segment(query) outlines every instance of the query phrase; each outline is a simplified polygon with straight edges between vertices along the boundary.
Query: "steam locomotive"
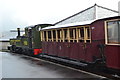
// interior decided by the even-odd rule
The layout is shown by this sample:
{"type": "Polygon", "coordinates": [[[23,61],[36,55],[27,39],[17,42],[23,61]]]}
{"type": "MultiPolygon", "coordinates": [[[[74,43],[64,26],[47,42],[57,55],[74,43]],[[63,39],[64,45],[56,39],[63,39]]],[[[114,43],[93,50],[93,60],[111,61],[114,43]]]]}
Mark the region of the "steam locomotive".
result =
{"type": "Polygon", "coordinates": [[[36,25],[25,27],[25,34],[21,36],[20,35],[20,28],[17,28],[18,34],[18,36],[16,38],[10,39],[10,45],[8,46],[8,50],[10,50],[12,52],[21,54],[25,54],[30,56],[37,55],[40,53],[42,53],[42,49],[40,48],[42,48],[41,44],[40,35],[40,29],[41,29],[48,26],[53,26],[50,24],[38,24],[36,25]]]}

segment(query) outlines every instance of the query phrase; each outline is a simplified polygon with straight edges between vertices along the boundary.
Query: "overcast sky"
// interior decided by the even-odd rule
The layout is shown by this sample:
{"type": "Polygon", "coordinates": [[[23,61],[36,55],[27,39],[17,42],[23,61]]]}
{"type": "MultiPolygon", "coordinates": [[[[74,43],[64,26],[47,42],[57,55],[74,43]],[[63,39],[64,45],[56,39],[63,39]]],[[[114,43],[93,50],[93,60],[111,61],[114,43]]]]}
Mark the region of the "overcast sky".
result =
{"type": "Polygon", "coordinates": [[[78,12],[92,6],[96,3],[101,6],[109,8],[114,10],[118,10],[118,1],[120,1],[120,0],[0,0],[0,31],[8,31],[12,29],[17,29],[15,28],[19,27],[23,28],[29,25],[31,25],[43,23],[52,23],[52,24],[61,20],[78,12]]]}

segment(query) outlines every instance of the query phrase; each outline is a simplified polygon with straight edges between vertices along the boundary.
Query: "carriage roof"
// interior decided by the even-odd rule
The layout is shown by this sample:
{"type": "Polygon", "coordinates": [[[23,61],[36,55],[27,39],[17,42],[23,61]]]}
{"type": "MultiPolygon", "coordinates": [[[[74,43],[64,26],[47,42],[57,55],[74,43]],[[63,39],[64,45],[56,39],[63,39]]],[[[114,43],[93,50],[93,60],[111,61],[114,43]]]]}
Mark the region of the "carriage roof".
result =
{"type": "Polygon", "coordinates": [[[42,28],[42,30],[53,29],[64,28],[68,27],[81,26],[88,25],[94,22],[99,20],[103,20],[115,18],[120,18],[120,16],[113,16],[109,17],[106,17],[99,19],[87,21],[79,22],[73,23],[62,25],[49,26],[49,27],[42,28]]]}
{"type": "Polygon", "coordinates": [[[95,21],[93,20],[89,21],[79,22],[73,23],[62,25],[58,25],[46,27],[41,30],[52,29],[61,28],[70,27],[71,25],[71,27],[75,26],[86,25],[90,24],[95,21]]]}

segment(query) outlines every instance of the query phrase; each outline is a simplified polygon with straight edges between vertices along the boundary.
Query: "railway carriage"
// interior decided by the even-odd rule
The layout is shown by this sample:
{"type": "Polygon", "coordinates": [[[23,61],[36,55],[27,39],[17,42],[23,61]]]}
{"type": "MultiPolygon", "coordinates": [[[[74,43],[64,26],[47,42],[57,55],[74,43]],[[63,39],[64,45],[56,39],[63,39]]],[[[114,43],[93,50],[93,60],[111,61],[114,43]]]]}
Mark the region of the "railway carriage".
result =
{"type": "Polygon", "coordinates": [[[42,48],[44,55],[54,56],[66,59],[70,59],[76,61],[83,62],[89,64],[97,64],[104,65],[109,68],[112,69],[120,70],[120,32],[120,16],[114,16],[116,17],[112,17],[95,20],[69,24],[56,26],[52,26],[44,28],[41,30],[41,34],[42,48]]]}

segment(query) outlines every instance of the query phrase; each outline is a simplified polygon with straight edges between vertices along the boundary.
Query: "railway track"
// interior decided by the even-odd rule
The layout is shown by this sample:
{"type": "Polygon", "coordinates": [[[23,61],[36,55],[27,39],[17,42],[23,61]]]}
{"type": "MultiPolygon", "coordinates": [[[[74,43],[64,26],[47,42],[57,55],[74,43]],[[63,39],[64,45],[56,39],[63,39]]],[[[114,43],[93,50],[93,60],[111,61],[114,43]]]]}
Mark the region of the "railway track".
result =
{"type": "Polygon", "coordinates": [[[120,76],[118,76],[118,75],[105,72],[98,70],[97,71],[93,69],[86,69],[86,67],[82,67],[77,65],[73,65],[70,63],[63,62],[62,60],[60,61],[59,61],[55,59],[50,58],[41,56],[37,57],[28,56],[26,55],[22,55],[23,58],[30,59],[35,61],[39,61],[37,62],[42,61],[47,62],[52,64],[64,67],[74,70],[78,71],[92,75],[97,76],[101,78],[101,80],[120,80],[120,76]]]}

